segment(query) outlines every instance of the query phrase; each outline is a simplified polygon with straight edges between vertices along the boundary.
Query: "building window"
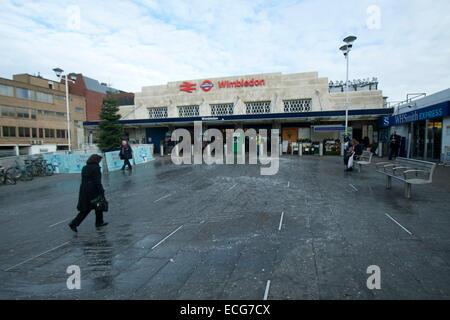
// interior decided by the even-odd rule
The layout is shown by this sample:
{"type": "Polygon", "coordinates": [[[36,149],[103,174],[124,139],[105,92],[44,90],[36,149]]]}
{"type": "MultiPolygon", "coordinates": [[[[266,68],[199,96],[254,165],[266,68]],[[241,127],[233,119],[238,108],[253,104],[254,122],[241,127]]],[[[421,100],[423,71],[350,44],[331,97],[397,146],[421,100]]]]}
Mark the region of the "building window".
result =
{"type": "Polygon", "coordinates": [[[4,117],[15,117],[15,108],[13,107],[2,106],[1,109],[1,115],[4,117]]]}
{"type": "Polygon", "coordinates": [[[19,135],[19,137],[30,137],[30,128],[19,127],[18,129],[19,135]]]}
{"type": "Polygon", "coordinates": [[[284,106],[284,112],[288,113],[291,112],[307,112],[311,111],[311,107],[312,101],[311,99],[299,99],[297,100],[283,100],[284,106]]]}
{"type": "Polygon", "coordinates": [[[32,109],[30,109],[31,120],[32,119],[36,119],[36,110],[32,109]]]}
{"type": "Polygon", "coordinates": [[[53,96],[56,98],[54,99],[61,100],[65,100],[65,96],[57,95],[53,96]]]}
{"type": "Polygon", "coordinates": [[[18,87],[16,87],[16,97],[19,98],[31,100],[35,100],[35,92],[32,90],[27,89],[18,87]]]}
{"type": "Polygon", "coordinates": [[[3,126],[2,129],[2,133],[3,137],[16,137],[16,129],[15,127],[3,126]]]}
{"type": "Polygon", "coordinates": [[[28,113],[30,113],[29,109],[21,108],[16,108],[16,113],[18,118],[30,118],[30,114],[28,113]]]}
{"type": "Polygon", "coordinates": [[[77,108],[79,107],[75,108],[75,112],[83,113],[84,111],[84,109],[82,108],[77,108]]]}
{"type": "Polygon", "coordinates": [[[65,138],[65,130],[57,129],[56,130],[56,138],[65,138]]]}
{"type": "Polygon", "coordinates": [[[45,137],[48,138],[55,138],[55,130],[53,129],[45,129],[45,137]]]}
{"type": "Polygon", "coordinates": [[[37,128],[31,128],[31,133],[33,138],[37,138],[37,128]]]}
{"type": "Polygon", "coordinates": [[[36,94],[36,97],[37,101],[42,102],[48,103],[51,104],[53,103],[53,96],[54,95],[41,92],[38,91],[36,94]]]}
{"type": "Polygon", "coordinates": [[[214,116],[218,116],[233,115],[233,103],[227,103],[225,104],[214,104],[210,105],[211,109],[211,115],[214,116]]]}
{"type": "Polygon", "coordinates": [[[270,113],[271,111],[271,102],[269,101],[261,101],[259,102],[247,102],[245,103],[246,107],[246,113],[249,114],[259,114],[270,113]]]}
{"type": "Polygon", "coordinates": [[[192,117],[199,116],[199,105],[189,105],[187,106],[178,106],[179,116],[180,117],[192,117]]]}
{"type": "Polygon", "coordinates": [[[40,128],[39,129],[39,138],[44,138],[44,129],[40,128]]]}
{"type": "Polygon", "coordinates": [[[50,116],[55,116],[55,112],[54,111],[50,111],[44,110],[44,114],[50,116]]]}
{"type": "Polygon", "coordinates": [[[148,108],[149,113],[149,117],[150,119],[167,118],[168,116],[168,114],[167,107],[157,107],[155,108],[148,108]]]}
{"type": "Polygon", "coordinates": [[[57,112],[55,112],[55,115],[61,117],[65,117],[65,113],[57,112]]]}
{"type": "Polygon", "coordinates": [[[14,97],[14,87],[6,85],[0,84],[0,95],[2,95],[14,97]]]}

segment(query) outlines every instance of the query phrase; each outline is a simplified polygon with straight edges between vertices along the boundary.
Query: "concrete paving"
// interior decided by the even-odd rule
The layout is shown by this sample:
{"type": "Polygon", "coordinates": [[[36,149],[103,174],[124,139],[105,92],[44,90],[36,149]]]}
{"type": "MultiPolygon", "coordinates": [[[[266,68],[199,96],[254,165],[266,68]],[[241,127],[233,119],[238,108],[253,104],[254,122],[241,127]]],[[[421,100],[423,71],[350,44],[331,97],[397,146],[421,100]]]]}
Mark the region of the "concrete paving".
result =
{"type": "Polygon", "coordinates": [[[110,204],[110,212],[104,214],[110,225],[97,230],[94,225],[94,213],[90,214],[79,228],[78,235],[72,232],[66,224],[75,216],[80,175],[57,175],[0,187],[0,299],[262,299],[266,293],[269,300],[278,299],[450,299],[450,214],[449,203],[450,167],[438,167],[433,185],[413,186],[411,199],[403,198],[403,184],[394,181],[392,190],[385,190],[385,178],[375,172],[375,167],[363,168],[363,172],[344,172],[341,157],[283,156],[280,160],[280,170],[276,176],[261,176],[258,165],[174,165],[169,158],[158,158],[153,162],[137,167],[130,173],[114,172],[102,178],[110,204]],[[69,276],[65,269],[72,265],[80,266],[81,273],[81,289],[68,290],[66,283],[69,276]],[[381,289],[368,289],[366,283],[369,276],[366,269],[372,265],[380,266],[381,274],[381,289]]]}

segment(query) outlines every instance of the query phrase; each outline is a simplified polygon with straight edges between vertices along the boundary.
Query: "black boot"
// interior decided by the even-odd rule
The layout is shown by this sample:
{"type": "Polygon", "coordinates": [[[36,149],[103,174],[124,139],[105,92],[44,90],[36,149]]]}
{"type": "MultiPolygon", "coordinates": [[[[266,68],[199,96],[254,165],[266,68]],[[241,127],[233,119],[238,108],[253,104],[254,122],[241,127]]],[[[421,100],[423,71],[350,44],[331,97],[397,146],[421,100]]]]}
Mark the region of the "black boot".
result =
{"type": "Polygon", "coordinates": [[[99,224],[96,224],[96,226],[97,228],[102,227],[108,225],[108,222],[103,222],[99,224]]]}
{"type": "Polygon", "coordinates": [[[71,230],[77,233],[77,229],[75,225],[72,223],[71,223],[67,226],[69,226],[71,230]]]}

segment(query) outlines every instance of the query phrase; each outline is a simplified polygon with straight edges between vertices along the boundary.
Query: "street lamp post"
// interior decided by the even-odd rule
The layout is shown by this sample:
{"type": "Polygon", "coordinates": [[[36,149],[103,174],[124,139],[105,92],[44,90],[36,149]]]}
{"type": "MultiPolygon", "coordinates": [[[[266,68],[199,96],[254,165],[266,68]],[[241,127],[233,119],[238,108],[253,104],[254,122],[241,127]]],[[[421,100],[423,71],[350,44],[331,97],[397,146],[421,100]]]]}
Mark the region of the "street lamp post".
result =
{"type": "Polygon", "coordinates": [[[54,68],[53,70],[56,74],[59,79],[62,76],[66,77],[65,78],[66,99],[66,106],[67,130],[68,146],[68,150],[70,154],[71,152],[71,144],[70,117],[69,98],[68,82],[68,78],[67,74],[63,74],[64,70],[63,70],[59,68],[54,68]]]}
{"type": "Polygon", "coordinates": [[[343,40],[346,44],[340,47],[340,49],[343,53],[346,59],[346,90],[345,111],[345,136],[349,135],[348,134],[348,84],[349,64],[349,53],[351,50],[353,43],[357,38],[358,37],[352,36],[348,36],[343,40]]]}

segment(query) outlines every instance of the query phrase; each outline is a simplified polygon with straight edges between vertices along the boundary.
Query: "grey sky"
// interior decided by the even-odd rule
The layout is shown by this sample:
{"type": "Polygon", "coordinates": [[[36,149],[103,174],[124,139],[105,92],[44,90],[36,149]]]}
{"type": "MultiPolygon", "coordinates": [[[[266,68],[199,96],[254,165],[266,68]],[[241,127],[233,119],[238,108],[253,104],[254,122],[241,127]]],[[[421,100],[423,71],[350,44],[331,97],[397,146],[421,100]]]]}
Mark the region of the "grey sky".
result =
{"type": "Polygon", "coordinates": [[[391,100],[403,100],[407,93],[418,92],[433,93],[449,87],[450,45],[450,1],[300,1],[150,1],[21,1],[3,0],[0,15],[0,76],[9,78],[16,73],[38,73],[49,78],[56,78],[51,70],[57,66],[69,72],[79,72],[127,91],[140,91],[142,86],[164,84],[169,81],[175,81],[267,72],[293,73],[315,71],[332,81],[345,79],[345,60],[339,48],[344,37],[352,33],[358,37],[350,56],[350,79],[377,77],[384,95],[391,100]]]}

